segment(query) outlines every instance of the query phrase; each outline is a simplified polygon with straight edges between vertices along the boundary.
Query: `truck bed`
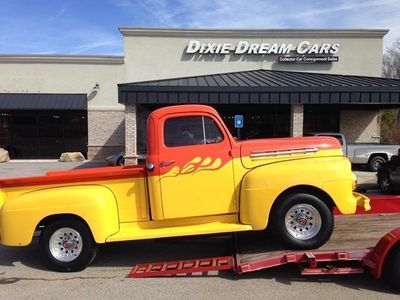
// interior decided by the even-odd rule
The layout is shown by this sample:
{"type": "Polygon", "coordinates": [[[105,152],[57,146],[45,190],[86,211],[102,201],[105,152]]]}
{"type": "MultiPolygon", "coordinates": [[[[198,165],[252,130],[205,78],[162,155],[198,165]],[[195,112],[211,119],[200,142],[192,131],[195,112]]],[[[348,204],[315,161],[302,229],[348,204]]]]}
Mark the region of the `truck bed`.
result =
{"type": "MultiPolygon", "coordinates": [[[[400,214],[378,214],[374,215],[367,215],[335,216],[335,228],[331,239],[323,246],[319,250],[346,250],[364,249],[370,247],[374,247],[381,238],[395,227],[400,227],[400,214]]],[[[237,252],[241,263],[247,263],[264,259],[270,257],[276,256],[286,252],[294,252],[281,248],[277,242],[270,242],[274,239],[267,238],[268,242],[261,240],[259,236],[256,243],[253,236],[248,235],[238,235],[237,242],[237,252]]]]}
{"type": "Polygon", "coordinates": [[[0,188],[4,188],[30,186],[76,183],[105,180],[112,180],[128,178],[144,177],[146,174],[146,170],[144,166],[140,165],[136,166],[125,166],[105,167],[82,169],[71,170],[51,171],[42,176],[21,177],[0,179],[0,188]]]}

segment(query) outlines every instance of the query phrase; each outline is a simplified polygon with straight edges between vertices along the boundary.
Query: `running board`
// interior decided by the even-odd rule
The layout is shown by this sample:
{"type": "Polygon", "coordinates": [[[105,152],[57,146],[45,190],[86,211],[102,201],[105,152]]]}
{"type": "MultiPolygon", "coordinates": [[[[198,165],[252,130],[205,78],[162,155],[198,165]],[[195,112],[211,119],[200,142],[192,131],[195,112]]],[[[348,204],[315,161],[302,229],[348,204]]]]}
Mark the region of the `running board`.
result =
{"type": "Polygon", "coordinates": [[[219,216],[215,217],[209,217],[204,220],[209,220],[209,222],[200,224],[185,224],[184,220],[175,221],[180,223],[175,224],[170,221],[160,221],[156,222],[152,221],[148,222],[121,223],[119,232],[107,239],[107,242],[113,242],[133,240],[139,240],[159,238],[174,237],[223,233],[229,233],[243,231],[251,231],[252,227],[249,225],[240,224],[236,223],[236,216],[219,216]]]}

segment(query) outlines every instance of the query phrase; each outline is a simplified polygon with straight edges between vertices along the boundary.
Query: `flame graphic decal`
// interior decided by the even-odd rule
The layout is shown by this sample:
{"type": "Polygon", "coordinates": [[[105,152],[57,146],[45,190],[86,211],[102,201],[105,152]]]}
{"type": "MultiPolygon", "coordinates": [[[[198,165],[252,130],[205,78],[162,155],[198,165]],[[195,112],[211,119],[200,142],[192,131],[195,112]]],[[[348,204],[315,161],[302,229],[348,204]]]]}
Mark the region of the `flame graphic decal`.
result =
{"type": "Polygon", "coordinates": [[[185,164],[182,168],[178,166],[173,167],[169,173],[175,174],[173,176],[183,175],[194,174],[200,171],[211,170],[216,170],[222,167],[222,162],[221,158],[216,158],[215,160],[211,159],[213,158],[207,157],[204,159],[200,158],[202,157],[197,156],[189,162],[185,164]]]}

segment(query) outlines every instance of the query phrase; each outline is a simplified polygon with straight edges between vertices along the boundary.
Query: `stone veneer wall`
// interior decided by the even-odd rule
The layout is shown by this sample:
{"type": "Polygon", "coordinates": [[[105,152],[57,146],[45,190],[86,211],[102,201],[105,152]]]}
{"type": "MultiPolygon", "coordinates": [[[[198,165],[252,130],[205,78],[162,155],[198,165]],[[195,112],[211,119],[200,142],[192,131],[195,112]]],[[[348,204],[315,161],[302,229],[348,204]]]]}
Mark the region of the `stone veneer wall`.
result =
{"type": "Polygon", "coordinates": [[[151,110],[147,108],[142,105],[137,105],[137,153],[140,154],[146,154],[147,152],[147,120],[151,112],[151,110]]]}
{"type": "Polygon", "coordinates": [[[137,164],[137,124],[137,106],[133,104],[126,104],[125,107],[125,161],[126,165],[137,164]]]}
{"type": "Polygon", "coordinates": [[[300,104],[293,104],[291,107],[291,125],[290,129],[291,133],[291,136],[294,137],[302,136],[303,134],[304,113],[304,106],[300,104]]]}
{"type": "Polygon", "coordinates": [[[119,152],[124,151],[125,133],[124,111],[118,110],[97,110],[89,109],[88,114],[88,159],[103,159],[110,155],[115,154],[119,152]]]}
{"type": "Polygon", "coordinates": [[[380,112],[376,110],[370,110],[366,111],[340,111],[340,130],[346,137],[347,142],[380,142],[380,112]]]}

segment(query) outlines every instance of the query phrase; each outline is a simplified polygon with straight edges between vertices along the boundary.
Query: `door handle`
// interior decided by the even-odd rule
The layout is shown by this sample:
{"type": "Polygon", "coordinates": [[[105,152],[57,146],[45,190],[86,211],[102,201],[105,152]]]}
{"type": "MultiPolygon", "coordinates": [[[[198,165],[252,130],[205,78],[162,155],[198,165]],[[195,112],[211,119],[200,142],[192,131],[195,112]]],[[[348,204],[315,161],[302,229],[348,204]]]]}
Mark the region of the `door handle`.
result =
{"type": "Polygon", "coordinates": [[[147,165],[146,165],[149,172],[150,170],[150,172],[154,170],[154,166],[155,167],[153,163],[147,163],[147,165]]]}
{"type": "Polygon", "coordinates": [[[170,166],[170,165],[175,163],[175,160],[164,160],[160,162],[160,167],[162,168],[166,168],[164,167],[170,166]]]}

